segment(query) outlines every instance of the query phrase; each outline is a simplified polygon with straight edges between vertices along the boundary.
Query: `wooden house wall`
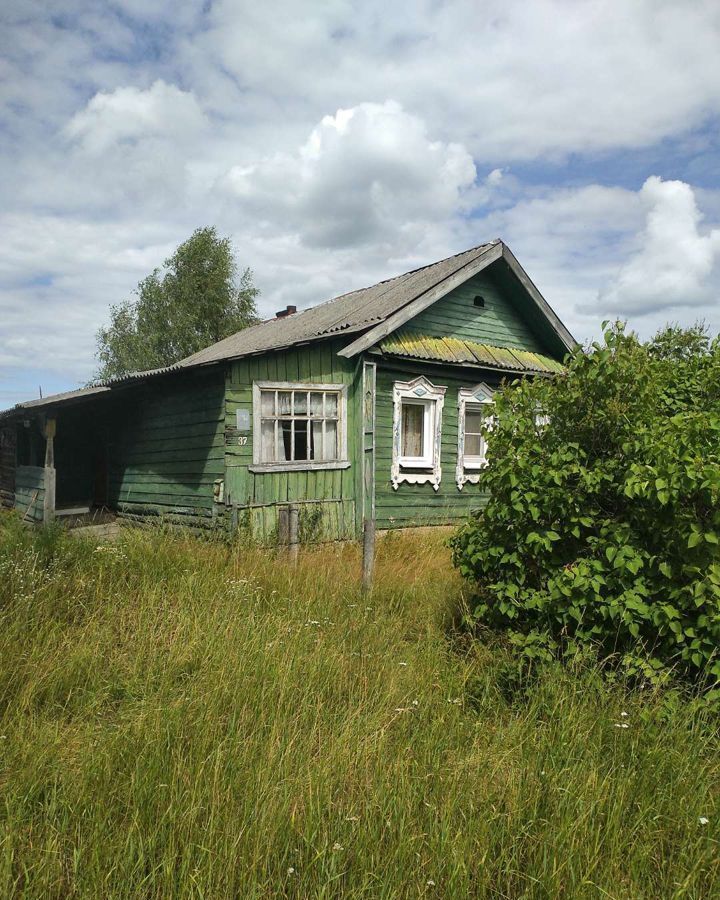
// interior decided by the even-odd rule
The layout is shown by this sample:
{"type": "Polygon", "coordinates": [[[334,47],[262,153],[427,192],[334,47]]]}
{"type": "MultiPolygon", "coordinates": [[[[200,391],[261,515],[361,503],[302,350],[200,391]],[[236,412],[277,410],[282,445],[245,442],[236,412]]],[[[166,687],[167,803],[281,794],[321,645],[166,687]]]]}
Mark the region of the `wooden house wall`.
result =
{"type": "Polygon", "coordinates": [[[168,522],[192,526],[211,526],[216,512],[213,495],[214,481],[224,476],[224,373],[220,367],[206,373],[190,373],[163,381],[153,381],[119,398],[109,426],[109,505],[128,518],[159,517],[168,522]]]}
{"type": "Polygon", "coordinates": [[[4,425],[0,425],[0,508],[13,508],[15,501],[16,440],[16,433],[17,427],[15,421],[4,425]]]}
{"type": "Polygon", "coordinates": [[[277,535],[279,506],[295,503],[299,506],[301,539],[307,541],[355,538],[358,528],[356,502],[359,473],[356,447],[358,442],[357,389],[359,362],[338,357],[335,352],[348,342],[321,341],[310,345],[238,360],[228,366],[226,393],[226,463],[225,502],[234,509],[239,526],[247,528],[253,540],[272,543],[277,535]],[[255,381],[334,383],[347,385],[347,442],[350,467],[345,469],[253,473],[249,470],[253,457],[253,430],[241,435],[236,430],[236,410],[241,407],[249,411],[252,429],[252,386],[255,381]]]}
{"type": "Polygon", "coordinates": [[[549,349],[541,340],[539,335],[529,326],[527,319],[519,310],[517,301],[513,301],[509,287],[501,284],[489,269],[473,277],[407,323],[407,328],[418,333],[434,336],[449,336],[502,347],[509,347],[543,353],[549,349]],[[474,300],[477,295],[484,297],[485,307],[475,307],[474,300]]]}
{"type": "Polygon", "coordinates": [[[376,451],[375,492],[376,526],[381,529],[459,523],[473,511],[488,502],[481,478],[479,484],[466,483],[461,492],[456,485],[456,469],[458,449],[458,391],[484,382],[493,388],[500,384],[499,374],[478,369],[459,371],[422,363],[410,364],[383,361],[378,364],[376,406],[376,451]],[[413,484],[401,482],[395,490],[391,482],[392,447],[393,437],[393,385],[395,381],[408,381],[423,374],[433,385],[446,387],[442,417],[441,446],[441,480],[438,492],[429,484],[413,484]]]}

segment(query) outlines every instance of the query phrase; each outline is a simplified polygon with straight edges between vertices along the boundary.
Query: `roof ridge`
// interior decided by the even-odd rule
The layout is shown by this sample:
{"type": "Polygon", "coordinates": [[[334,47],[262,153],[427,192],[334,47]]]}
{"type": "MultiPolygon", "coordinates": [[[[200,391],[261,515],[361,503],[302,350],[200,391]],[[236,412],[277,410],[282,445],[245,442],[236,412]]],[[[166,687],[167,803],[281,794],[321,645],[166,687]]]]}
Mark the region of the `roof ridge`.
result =
{"type": "Polygon", "coordinates": [[[490,241],[479,244],[443,258],[423,265],[391,277],[360,288],[355,289],[333,297],[319,303],[314,306],[300,311],[302,312],[319,307],[360,292],[399,280],[399,279],[416,273],[480,249],[488,247],[495,244],[500,243],[501,239],[497,238],[490,241]]]}

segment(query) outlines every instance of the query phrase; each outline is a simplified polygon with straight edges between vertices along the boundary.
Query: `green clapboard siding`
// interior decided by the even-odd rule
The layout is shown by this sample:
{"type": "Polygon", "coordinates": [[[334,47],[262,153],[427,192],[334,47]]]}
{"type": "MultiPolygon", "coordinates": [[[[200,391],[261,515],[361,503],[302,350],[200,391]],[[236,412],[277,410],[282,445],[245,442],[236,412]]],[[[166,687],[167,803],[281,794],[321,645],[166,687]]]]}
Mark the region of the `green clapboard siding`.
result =
{"type": "Polygon", "coordinates": [[[219,368],[207,373],[191,373],[148,386],[125,397],[116,411],[110,428],[109,467],[109,491],[110,505],[129,518],[161,517],[163,521],[193,525],[213,522],[215,507],[213,493],[214,481],[224,476],[224,371],[219,368]]]}
{"type": "Polygon", "coordinates": [[[272,542],[277,534],[278,507],[291,503],[299,504],[301,537],[307,540],[329,540],[355,537],[358,528],[356,499],[358,472],[356,453],[359,426],[357,417],[359,364],[357,360],[346,360],[336,355],[336,351],[348,342],[321,341],[308,346],[235,361],[228,366],[226,393],[226,465],[225,502],[237,508],[240,524],[249,528],[255,541],[272,542]],[[347,385],[347,424],[349,468],[338,470],[290,471],[274,473],[254,473],[249,470],[253,456],[252,410],[252,389],[254,381],[269,381],[303,383],[334,383],[347,385]],[[248,409],[252,428],[247,434],[247,444],[240,445],[236,427],[236,412],[238,408],[248,409]]]}
{"type": "Polygon", "coordinates": [[[517,302],[513,301],[511,291],[506,287],[501,287],[496,277],[487,270],[470,279],[411,320],[407,326],[415,332],[435,336],[450,336],[500,347],[510,347],[542,353],[547,351],[537,334],[529,325],[526,317],[519,311],[517,302]],[[478,294],[485,299],[485,308],[474,306],[474,299],[478,294]]]}
{"type": "Polygon", "coordinates": [[[468,388],[483,382],[494,388],[499,384],[498,373],[478,371],[463,372],[420,363],[409,366],[396,367],[385,363],[379,363],[377,373],[376,442],[376,522],[378,528],[388,528],[459,523],[488,500],[481,481],[478,485],[465,484],[461,492],[456,485],[456,472],[458,437],[458,390],[464,387],[468,388]],[[441,463],[442,471],[440,487],[436,493],[431,484],[415,484],[401,483],[395,491],[391,482],[393,407],[392,394],[394,381],[408,382],[422,374],[435,385],[446,387],[442,419],[441,463]]]}
{"type": "Polygon", "coordinates": [[[45,488],[45,471],[43,467],[21,465],[17,467],[15,475],[15,507],[28,522],[43,522],[45,488]]]}

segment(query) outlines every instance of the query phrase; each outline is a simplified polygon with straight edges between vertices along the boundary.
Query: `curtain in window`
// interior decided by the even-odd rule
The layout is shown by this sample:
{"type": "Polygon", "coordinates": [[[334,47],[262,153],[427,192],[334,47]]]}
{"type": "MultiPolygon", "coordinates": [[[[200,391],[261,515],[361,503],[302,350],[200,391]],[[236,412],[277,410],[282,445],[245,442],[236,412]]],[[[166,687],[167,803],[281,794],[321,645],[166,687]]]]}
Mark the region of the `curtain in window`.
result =
{"type": "Polygon", "coordinates": [[[412,403],[403,403],[401,424],[402,434],[402,445],[401,452],[403,457],[422,457],[424,452],[424,418],[426,411],[424,405],[412,403]]]}

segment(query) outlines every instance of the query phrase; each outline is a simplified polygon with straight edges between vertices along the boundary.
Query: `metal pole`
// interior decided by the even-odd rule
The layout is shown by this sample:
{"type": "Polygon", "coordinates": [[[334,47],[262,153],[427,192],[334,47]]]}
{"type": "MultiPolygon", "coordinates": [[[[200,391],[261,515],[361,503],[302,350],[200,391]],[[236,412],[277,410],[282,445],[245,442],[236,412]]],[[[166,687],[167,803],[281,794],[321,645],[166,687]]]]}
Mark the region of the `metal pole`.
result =
{"type": "Polygon", "coordinates": [[[374,566],[375,538],[375,520],[366,518],[363,524],[363,549],[362,572],[362,589],[364,593],[369,593],[372,589],[374,566]]]}

